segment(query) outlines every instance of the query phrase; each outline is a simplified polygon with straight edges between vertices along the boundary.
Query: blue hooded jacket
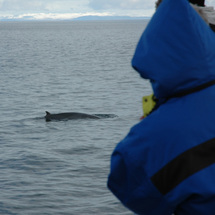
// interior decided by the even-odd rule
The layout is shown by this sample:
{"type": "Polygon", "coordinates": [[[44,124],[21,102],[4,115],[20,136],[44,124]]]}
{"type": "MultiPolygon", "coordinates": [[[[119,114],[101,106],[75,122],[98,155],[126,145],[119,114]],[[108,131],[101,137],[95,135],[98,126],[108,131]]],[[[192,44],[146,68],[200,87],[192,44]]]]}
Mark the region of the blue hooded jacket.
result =
{"type": "Polygon", "coordinates": [[[215,209],[215,34],[191,6],[187,0],[163,0],[144,32],[138,44],[132,61],[132,65],[144,79],[150,79],[154,93],[160,102],[156,110],[132,128],[129,133],[116,147],[111,158],[111,170],[108,180],[108,187],[124,205],[137,214],[150,215],[202,215],[215,215],[215,209]]]}

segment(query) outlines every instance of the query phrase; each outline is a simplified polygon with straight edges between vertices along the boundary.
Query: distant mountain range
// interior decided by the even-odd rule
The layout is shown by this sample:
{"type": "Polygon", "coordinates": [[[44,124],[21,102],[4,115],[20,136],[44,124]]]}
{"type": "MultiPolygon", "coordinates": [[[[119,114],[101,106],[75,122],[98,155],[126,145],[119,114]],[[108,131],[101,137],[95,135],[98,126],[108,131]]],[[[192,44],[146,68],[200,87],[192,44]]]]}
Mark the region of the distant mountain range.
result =
{"type": "Polygon", "coordinates": [[[71,21],[88,21],[105,20],[137,20],[150,19],[150,17],[139,17],[121,16],[95,16],[91,15],[89,16],[82,16],[75,18],[63,18],[65,19],[55,17],[54,19],[53,17],[47,18],[48,17],[38,19],[37,17],[31,16],[24,16],[20,18],[21,17],[0,17],[0,21],[56,21],[62,20],[71,21]]]}
{"type": "Polygon", "coordinates": [[[147,19],[151,18],[149,17],[138,17],[122,16],[83,16],[81,17],[75,18],[72,20],[135,20],[140,19],[138,20],[147,19]]]}

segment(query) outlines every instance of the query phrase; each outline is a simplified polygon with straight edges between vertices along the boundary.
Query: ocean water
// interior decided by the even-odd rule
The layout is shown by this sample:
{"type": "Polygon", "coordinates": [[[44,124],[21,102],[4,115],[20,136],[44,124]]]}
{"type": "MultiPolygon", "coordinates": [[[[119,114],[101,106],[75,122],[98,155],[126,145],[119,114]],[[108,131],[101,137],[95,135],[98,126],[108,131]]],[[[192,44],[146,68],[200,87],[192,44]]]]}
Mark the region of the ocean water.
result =
{"type": "Polygon", "coordinates": [[[127,134],[131,126],[139,122],[139,118],[142,114],[141,97],[152,92],[149,83],[141,78],[131,67],[131,59],[140,36],[147,24],[147,20],[131,21],[87,21],[65,22],[0,22],[0,45],[1,49],[0,60],[0,145],[1,149],[0,164],[0,214],[23,215],[45,214],[49,215],[104,214],[102,215],[121,214],[125,215],[131,214],[111,193],[106,186],[110,165],[110,156],[117,143],[127,134]],[[46,110],[52,113],[71,112],[81,112],[91,114],[114,114],[118,117],[95,120],[89,119],[45,122],[44,118],[46,110]]]}

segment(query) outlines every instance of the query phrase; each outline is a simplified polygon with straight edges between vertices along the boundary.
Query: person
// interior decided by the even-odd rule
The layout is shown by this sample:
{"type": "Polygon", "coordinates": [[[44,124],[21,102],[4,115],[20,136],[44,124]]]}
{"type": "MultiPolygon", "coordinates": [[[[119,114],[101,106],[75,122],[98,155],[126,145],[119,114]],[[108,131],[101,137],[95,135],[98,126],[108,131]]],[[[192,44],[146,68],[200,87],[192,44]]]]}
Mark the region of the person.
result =
{"type": "Polygon", "coordinates": [[[215,94],[215,35],[209,26],[193,8],[188,0],[163,0],[157,9],[143,33],[138,44],[132,60],[132,65],[142,78],[150,80],[153,92],[157,100],[156,108],[146,117],[131,128],[127,136],[118,143],[112,154],[110,171],[107,184],[112,193],[129,209],[137,214],[150,215],[215,215],[215,209],[215,94]]]}
{"type": "MultiPolygon", "coordinates": [[[[188,1],[192,4],[191,5],[202,18],[210,27],[215,33],[215,12],[213,7],[209,7],[205,6],[205,0],[190,0],[188,1]]],[[[142,97],[142,101],[143,115],[144,116],[140,117],[141,120],[151,113],[156,106],[156,99],[153,94],[142,97]]],[[[157,0],[155,4],[155,8],[157,9],[160,4],[161,4],[162,0],[157,0]]]]}

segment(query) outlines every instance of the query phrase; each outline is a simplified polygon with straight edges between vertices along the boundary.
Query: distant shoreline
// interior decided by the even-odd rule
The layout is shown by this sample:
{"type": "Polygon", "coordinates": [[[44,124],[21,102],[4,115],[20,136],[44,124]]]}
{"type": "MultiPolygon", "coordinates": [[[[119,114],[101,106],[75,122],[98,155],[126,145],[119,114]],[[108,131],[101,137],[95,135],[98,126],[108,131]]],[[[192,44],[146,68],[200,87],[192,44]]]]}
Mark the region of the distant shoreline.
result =
{"type": "Polygon", "coordinates": [[[72,19],[75,21],[76,20],[94,20],[92,21],[99,20],[135,20],[150,19],[150,17],[138,17],[122,16],[83,16],[81,17],[76,18],[72,19]]]}
{"type": "Polygon", "coordinates": [[[81,16],[76,18],[66,19],[50,18],[38,19],[34,17],[28,16],[20,18],[10,18],[4,17],[0,18],[1,23],[2,22],[11,21],[109,21],[132,20],[147,20],[151,18],[152,17],[140,17],[122,16],[81,16]]]}

